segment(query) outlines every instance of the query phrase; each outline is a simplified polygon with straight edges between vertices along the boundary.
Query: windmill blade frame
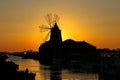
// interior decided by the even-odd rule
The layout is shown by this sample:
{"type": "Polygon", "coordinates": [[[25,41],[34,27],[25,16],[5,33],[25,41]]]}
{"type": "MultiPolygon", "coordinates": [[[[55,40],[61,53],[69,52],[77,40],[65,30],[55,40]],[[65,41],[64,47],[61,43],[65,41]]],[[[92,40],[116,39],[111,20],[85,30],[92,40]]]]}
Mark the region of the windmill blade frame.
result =
{"type": "Polygon", "coordinates": [[[51,14],[47,14],[45,17],[46,20],[49,25],[50,29],[52,26],[52,14],[50,13],[51,14]]]}
{"type": "Polygon", "coordinates": [[[58,15],[56,14],[54,14],[53,19],[53,24],[57,23],[59,20],[60,19],[58,15]]]}
{"type": "Polygon", "coordinates": [[[50,31],[49,31],[43,40],[43,42],[46,42],[49,37],[50,33],[50,31]]]}
{"type": "Polygon", "coordinates": [[[44,25],[40,26],[39,25],[40,31],[41,32],[45,32],[46,30],[50,30],[52,28],[49,28],[44,25]]]}
{"type": "Polygon", "coordinates": [[[58,22],[60,18],[59,17],[57,14],[54,14],[50,13],[46,15],[45,18],[49,26],[48,27],[44,25],[40,26],[39,25],[40,31],[41,32],[45,32],[46,30],[50,30],[45,37],[43,41],[45,42],[48,38],[56,22],[57,23],[58,22]]]}
{"type": "Polygon", "coordinates": [[[58,18],[60,17],[56,14],[53,15],[52,13],[50,13],[46,15],[45,18],[50,28],[52,28],[53,25],[58,22],[60,18],[58,18]]]}

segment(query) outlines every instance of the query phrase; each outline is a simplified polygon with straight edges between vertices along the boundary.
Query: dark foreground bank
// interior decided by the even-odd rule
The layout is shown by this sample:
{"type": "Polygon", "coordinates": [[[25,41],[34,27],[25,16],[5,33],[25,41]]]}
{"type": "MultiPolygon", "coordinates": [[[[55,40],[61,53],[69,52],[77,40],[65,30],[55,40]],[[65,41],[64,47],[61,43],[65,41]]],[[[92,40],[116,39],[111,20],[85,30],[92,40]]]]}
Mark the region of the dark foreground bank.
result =
{"type": "Polygon", "coordinates": [[[29,70],[27,69],[24,71],[18,71],[19,65],[16,64],[10,61],[6,61],[7,57],[6,55],[2,54],[0,54],[0,80],[35,80],[35,74],[33,73],[29,73],[29,70]]]}

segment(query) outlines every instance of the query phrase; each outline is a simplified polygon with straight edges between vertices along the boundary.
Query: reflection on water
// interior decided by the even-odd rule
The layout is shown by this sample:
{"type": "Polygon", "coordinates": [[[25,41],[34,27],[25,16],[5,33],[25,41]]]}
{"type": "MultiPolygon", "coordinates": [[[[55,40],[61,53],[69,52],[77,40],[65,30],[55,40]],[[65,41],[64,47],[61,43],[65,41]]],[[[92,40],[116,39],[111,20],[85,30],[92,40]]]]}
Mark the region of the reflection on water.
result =
{"type": "Polygon", "coordinates": [[[98,75],[97,74],[83,73],[73,73],[66,70],[63,71],[64,75],[63,73],[62,76],[63,80],[69,80],[67,79],[72,80],[99,80],[98,77],[98,75]]]}
{"type": "Polygon", "coordinates": [[[17,64],[19,64],[19,70],[26,70],[24,69],[28,68],[30,72],[36,73],[36,78],[34,79],[39,80],[98,80],[98,74],[84,73],[73,73],[67,70],[62,70],[58,68],[54,68],[54,67],[53,65],[51,71],[49,68],[51,67],[47,66],[41,65],[39,61],[31,59],[22,59],[21,57],[15,56],[10,56],[8,60],[15,62],[17,64]]]}

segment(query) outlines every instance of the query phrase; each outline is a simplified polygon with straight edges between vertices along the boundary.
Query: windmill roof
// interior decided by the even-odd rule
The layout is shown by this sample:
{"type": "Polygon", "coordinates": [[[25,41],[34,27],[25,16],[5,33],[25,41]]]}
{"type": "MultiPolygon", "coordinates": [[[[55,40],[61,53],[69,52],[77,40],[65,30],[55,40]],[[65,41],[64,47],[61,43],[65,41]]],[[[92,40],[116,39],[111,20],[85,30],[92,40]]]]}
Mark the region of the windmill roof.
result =
{"type": "Polygon", "coordinates": [[[53,27],[55,29],[59,29],[57,23],[55,23],[53,27]]]}

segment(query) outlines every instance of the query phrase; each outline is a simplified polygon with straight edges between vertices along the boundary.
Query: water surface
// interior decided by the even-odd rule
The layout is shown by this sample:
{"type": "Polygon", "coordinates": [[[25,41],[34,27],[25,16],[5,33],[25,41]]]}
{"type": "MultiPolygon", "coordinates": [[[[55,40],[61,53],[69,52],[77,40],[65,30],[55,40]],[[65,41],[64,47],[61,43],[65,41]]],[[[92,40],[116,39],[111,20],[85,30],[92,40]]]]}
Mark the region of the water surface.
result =
{"type": "Polygon", "coordinates": [[[8,60],[11,61],[12,61],[19,65],[19,71],[24,70],[27,68],[30,70],[28,71],[36,74],[36,75],[35,79],[38,80],[50,80],[52,78],[51,75],[52,73],[52,76],[57,76],[53,74],[56,73],[58,74],[58,72],[61,77],[61,80],[98,80],[98,74],[86,73],[76,73],[70,72],[70,71],[65,69],[61,71],[50,71],[48,68],[50,67],[48,66],[41,65],[39,61],[38,60],[30,59],[24,59],[20,57],[16,56],[12,56],[10,55],[8,60]]]}

